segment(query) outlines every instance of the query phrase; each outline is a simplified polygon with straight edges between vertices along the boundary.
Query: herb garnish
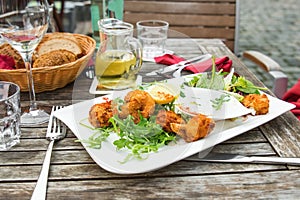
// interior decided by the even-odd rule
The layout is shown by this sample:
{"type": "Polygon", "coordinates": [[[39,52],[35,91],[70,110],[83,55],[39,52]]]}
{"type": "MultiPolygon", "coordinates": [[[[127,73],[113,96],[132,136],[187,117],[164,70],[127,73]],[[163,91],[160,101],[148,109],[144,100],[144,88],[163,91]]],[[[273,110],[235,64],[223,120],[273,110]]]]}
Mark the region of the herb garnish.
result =
{"type": "Polygon", "coordinates": [[[220,110],[223,104],[224,103],[230,101],[230,96],[228,95],[222,94],[220,97],[215,99],[216,100],[211,100],[212,104],[212,107],[216,109],[216,110],[220,110]]]}
{"type": "Polygon", "coordinates": [[[124,161],[128,161],[132,157],[139,159],[146,159],[143,156],[145,153],[156,152],[160,147],[165,145],[172,141],[175,141],[176,135],[165,132],[160,125],[155,123],[155,116],[152,116],[148,119],[141,116],[140,121],[137,125],[133,121],[132,116],[129,115],[125,120],[121,119],[117,116],[113,116],[110,120],[113,126],[113,130],[119,135],[120,139],[114,141],[113,143],[117,148],[119,150],[125,148],[131,151],[131,152],[124,161]]]}
{"type": "Polygon", "coordinates": [[[110,134],[113,130],[114,129],[107,127],[109,128],[96,128],[89,126],[85,124],[81,121],[80,124],[81,125],[90,129],[94,131],[94,135],[93,133],[87,140],[75,140],[75,142],[81,142],[86,143],[90,146],[87,146],[91,148],[100,149],[101,148],[102,142],[103,142],[108,138],[110,134]]]}
{"type": "Polygon", "coordinates": [[[238,76],[233,76],[232,79],[231,84],[227,87],[229,88],[224,88],[228,91],[237,92],[242,92],[246,94],[259,94],[259,90],[264,90],[268,88],[265,88],[256,86],[250,81],[245,78],[246,77],[241,76],[237,77],[238,76]]]}
{"type": "Polygon", "coordinates": [[[191,87],[207,88],[208,89],[223,90],[228,92],[228,94],[232,95],[238,99],[240,102],[243,98],[244,97],[240,95],[251,94],[260,94],[259,90],[266,90],[267,88],[255,86],[253,83],[242,76],[238,76],[234,75],[234,72],[232,68],[232,70],[229,74],[221,71],[217,72],[216,73],[215,56],[213,56],[212,59],[212,72],[208,73],[199,74],[195,76],[189,81],[185,84],[191,87]]]}
{"type": "Polygon", "coordinates": [[[211,89],[219,90],[223,90],[225,86],[224,80],[224,76],[222,72],[223,71],[217,72],[216,73],[215,56],[212,56],[212,71],[209,73],[205,73],[194,76],[192,80],[190,80],[187,84],[188,86],[195,87],[211,89]]]}

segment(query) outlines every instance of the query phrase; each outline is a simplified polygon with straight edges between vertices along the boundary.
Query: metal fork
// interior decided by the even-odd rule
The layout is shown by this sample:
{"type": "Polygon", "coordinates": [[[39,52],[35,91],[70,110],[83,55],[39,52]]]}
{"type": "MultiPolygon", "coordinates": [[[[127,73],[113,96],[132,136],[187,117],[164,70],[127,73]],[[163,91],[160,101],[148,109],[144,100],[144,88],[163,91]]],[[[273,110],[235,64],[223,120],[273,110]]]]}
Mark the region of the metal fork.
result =
{"type": "MultiPolygon", "coordinates": [[[[188,63],[187,65],[180,66],[172,75],[175,79],[176,78],[181,77],[181,72],[186,66],[187,68],[188,63]]],[[[197,61],[198,63],[201,62],[205,61],[211,58],[213,56],[210,54],[206,54],[202,59],[197,61]]]]}
{"type": "Polygon", "coordinates": [[[54,111],[62,108],[64,106],[53,106],[52,109],[49,121],[47,130],[46,137],[50,141],[46,154],[43,164],[42,169],[35,188],[32,195],[31,200],[37,200],[46,199],[46,195],[48,178],[48,174],[50,165],[51,155],[54,143],[56,141],[64,138],[66,134],[66,126],[59,120],[53,115],[54,111]]]}

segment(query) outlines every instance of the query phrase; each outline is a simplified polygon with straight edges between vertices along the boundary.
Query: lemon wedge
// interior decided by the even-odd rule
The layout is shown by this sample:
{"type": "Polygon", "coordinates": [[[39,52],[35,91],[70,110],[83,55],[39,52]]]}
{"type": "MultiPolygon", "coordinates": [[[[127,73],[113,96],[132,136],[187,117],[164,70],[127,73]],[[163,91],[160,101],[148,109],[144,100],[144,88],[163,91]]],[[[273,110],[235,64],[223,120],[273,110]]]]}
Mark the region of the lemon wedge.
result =
{"type": "Polygon", "coordinates": [[[178,95],[176,91],[172,86],[172,85],[165,83],[158,83],[160,84],[156,84],[149,87],[148,92],[152,97],[154,99],[155,103],[160,104],[166,104],[172,102],[176,97],[177,99],[178,95]]]}

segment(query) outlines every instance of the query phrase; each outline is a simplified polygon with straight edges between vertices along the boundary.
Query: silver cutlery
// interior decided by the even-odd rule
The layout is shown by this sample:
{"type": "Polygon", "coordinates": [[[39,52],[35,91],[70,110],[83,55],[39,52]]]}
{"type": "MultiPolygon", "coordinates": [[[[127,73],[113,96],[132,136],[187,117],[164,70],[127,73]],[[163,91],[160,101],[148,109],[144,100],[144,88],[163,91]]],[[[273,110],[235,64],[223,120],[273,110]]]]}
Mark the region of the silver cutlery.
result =
{"type": "MultiPolygon", "coordinates": [[[[187,65],[182,65],[184,66],[181,66],[172,74],[174,78],[177,78],[181,76],[181,72],[186,66],[187,65]]],[[[201,61],[202,62],[207,60],[211,58],[213,56],[211,54],[207,54],[203,56],[206,56],[204,57],[200,60],[199,59],[199,63],[201,61]]],[[[190,65],[190,64],[191,63],[187,64],[190,65]]]]}
{"type": "Polygon", "coordinates": [[[166,67],[162,67],[161,69],[155,70],[151,72],[144,74],[147,76],[154,76],[158,74],[162,74],[176,70],[181,67],[183,67],[183,68],[189,65],[193,62],[200,62],[207,59],[207,57],[208,55],[212,56],[210,54],[206,54],[204,55],[198,56],[193,58],[182,61],[176,64],[171,65],[166,67]]]}
{"type": "Polygon", "coordinates": [[[61,106],[53,106],[52,109],[49,121],[47,130],[46,137],[50,141],[46,154],[43,164],[42,169],[35,188],[32,195],[31,200],[35,200],[46,199],[46,195],[48,178],[48,174],[50,165],[51,155],[54,143],[56,141],[64,138],[66,134],[66,126],[59,120],[53,115],[55,110],[61,109],[63,107],[61,106]]]}
{"type": "Polygon", "coordinates": [[[198,161],[209,162],[238,163],[248,163],[269,164],[283,164],[296,165],[300,165],[300,158],[284,157],[275,157],[255,156],[245,156],[236,154],[220,153],[211,152],[211,153],[202,156],[201,152],[196,156],[192,156],[186,159],[189,160],[198,161]]]}

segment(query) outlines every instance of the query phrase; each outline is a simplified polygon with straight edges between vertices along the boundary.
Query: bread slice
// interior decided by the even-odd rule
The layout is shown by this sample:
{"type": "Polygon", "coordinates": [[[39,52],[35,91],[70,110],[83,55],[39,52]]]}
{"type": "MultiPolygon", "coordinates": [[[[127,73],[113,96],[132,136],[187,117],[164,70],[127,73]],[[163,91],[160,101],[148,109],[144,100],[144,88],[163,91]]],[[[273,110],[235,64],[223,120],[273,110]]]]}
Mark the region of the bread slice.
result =
{"type": "Polygon", "coordinates": [[[56,32],[58,33],[54,33],[46,34],[35,50],[36,57],[38,57],[42,55],[51,51],[62,49],[64,49],[74,53],[75,54],[77,58],[79,58],[84,54],[83,50],[80,45],[72,34],[68,33],[62,33],[56,32]]]}
{"type": "Polygon", "coordinates": [[[69,63],[75,61],[76,61],[76,55],[72,52],[64,49],[60,49],[58,50],[54,50],[43,54],[36,59],[33,63],[33,68],[35,68],[57,66],[69,63]]]}
{"type": "Polygon", "coordinates": [[[23,60],[19,52],[15,49],[9,44],[7,43],[2,43],[4,44],[0,45],[0,53],[1,55],[5,55],[9,56],[13,58],[15,62],[15,67],[16,69],[20,69],[25,68],[25,65],[23,60]]]}
{"type": "Polygon", "coordinates": [[[65,38],[53,38],[55,39],[48,40],[41,43],[40,44],[36,50],[36,53],[40,56],[46,53],[56,50],[61,50],[59,49],[67,50],[74,53],[77,57],[81,57],[82,53],[83,53],[81,47],[75,42],[69,39],[65,38]]]}
{"type": "Polygon", "coordinates": [[[77,40],[75,36],[73,35],[75,34],[63,32],[55,32],[53,33],[49,33],[45,34],[42,40],[42,42],[48,40],[50,40],[56,38],[64,38],[72,40],[75,42],[77,42],[77,40]]]}

